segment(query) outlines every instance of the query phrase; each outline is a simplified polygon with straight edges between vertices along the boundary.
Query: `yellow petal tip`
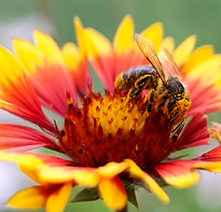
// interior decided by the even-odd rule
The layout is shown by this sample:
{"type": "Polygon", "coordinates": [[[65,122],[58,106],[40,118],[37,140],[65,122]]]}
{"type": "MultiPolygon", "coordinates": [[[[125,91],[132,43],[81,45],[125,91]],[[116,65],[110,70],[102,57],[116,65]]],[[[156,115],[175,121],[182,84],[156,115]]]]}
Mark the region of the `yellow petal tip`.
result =
{"type": "Polygon", "coordinates": [[[82,23],[79,17],[77,16],[76,15],[73,19],[73,23],[75,26],[76,28],[77,26],[82,28],[82,23]]]}

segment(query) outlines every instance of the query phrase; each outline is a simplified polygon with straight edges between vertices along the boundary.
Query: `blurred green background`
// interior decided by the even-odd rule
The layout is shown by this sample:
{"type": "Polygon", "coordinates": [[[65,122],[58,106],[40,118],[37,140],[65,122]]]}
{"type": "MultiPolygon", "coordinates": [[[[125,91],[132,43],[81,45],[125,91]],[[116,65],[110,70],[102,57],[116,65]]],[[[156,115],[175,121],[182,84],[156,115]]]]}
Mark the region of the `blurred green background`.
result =
{"type": "MultiPolygon", "coordinates": [[[[73,29],[72,20],[74,16],[79,16],[82,22],[85,27],[92,27],[100,31],[111,40],[112,40],[118,25],[122,19],[127,14],[131,14],[134,20],[135,26],[135,31],[139,33],[145,28],[156,21],[160,21],[164,24],[165,36],[173,36],[178,44],[191,34],[196,34],[198,38],[197,45],[210,44],[215,45],[215,52],[221,52],[221,25],[220,21],[221,17],[221,0],[215,0],[211,1],[205,0],[187,0],[183,1],[179,0],[65,0],[0,0],[0,44],[11,49],[11,40],[15,37],[19,37],[31,40],[32,30],[38,28],[52,35],[61,46],[68,41],[75,41],[75,37],[73,29]]],[[[166,207],[151,194],[142,190],[138,192],[139,211],[169,212],[179,211],[180,212],[202,212],[206,211],[215,212],[221,211],[221,176],[209,173],[203,172],[200,182],[196,185],[190,188],[182,190],[171,188],[166,188],[165,190],[171,198],[171,203],[166,207]]],[[[64,212],[80,211],[84,212],[89,211],[93,212],[104,211],[109,211],[101,201],[92,202],[69,204],[64,212]]],[[[220,121],[220,114],[210,115],[210,120],[216,121],[220,121]]],[[[138,211],[134,206],[129,205],[129,211],[134,212],[138,211]]]]}

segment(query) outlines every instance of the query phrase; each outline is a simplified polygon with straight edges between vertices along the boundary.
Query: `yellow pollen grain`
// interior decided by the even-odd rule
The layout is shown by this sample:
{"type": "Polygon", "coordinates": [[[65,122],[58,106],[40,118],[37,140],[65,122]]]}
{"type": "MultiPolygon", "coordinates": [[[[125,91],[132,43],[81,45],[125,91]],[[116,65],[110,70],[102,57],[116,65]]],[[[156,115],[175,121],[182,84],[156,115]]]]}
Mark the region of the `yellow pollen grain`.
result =
{"type": "MultiPolygon", "coordinates": [[[[128,102],[127,98],[125,97],[105,95],[103,99],[102,97],[98,98],[92,98],[92,102],[89,108],[89,114],[91,124],[93,125],[95,119],[96,121],[102,126],[104,133],[108,133],[112,134],[116,133],[119,129],[121,129],[125,132],[127,132],[131,129],[135,131],[135,134],[139,134],[144,124],[144,122],[145,118],[146,120],[147,114],[144,109],[144,112],[140,112],[136,103],[136,102],[128,102]]],[[[142,99],[141,101],[137,103],[142,104],[142,99]]],[[[145,105],[140,105],[143,107],[145,105]]]]}
{"type": "Polygon", "coordinates": [[[135,150],[138,151],[139,149],[138,144],[135,145],[135,150]]]}

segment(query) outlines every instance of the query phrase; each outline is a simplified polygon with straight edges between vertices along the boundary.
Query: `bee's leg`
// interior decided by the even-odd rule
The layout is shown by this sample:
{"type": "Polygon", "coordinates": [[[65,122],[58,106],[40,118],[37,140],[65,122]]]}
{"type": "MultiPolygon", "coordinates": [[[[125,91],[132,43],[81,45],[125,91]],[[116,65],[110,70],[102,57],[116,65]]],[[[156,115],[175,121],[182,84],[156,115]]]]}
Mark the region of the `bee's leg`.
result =
{"type": "Polygon", "coordinates": [[[170,117],[170,119],[169,123],[167,127],[167,131],[169,129],[176,119],[177,117],[178,111],[176,114],[175,113],[173,117],[170,117]]]}
{"type": "Polygon", "coordinates": [[[128,97],[128,99],[134,99],[137,98],[141,93],[143,91],[136,88],[132,88],[134,89],[130,89],[127,95],[128,97]]]}
{"type": "Polygon", "coordinates": [[[178,124],[172,131],[173,134],[184,122],[184,120],[181,120],[178,124]]]}
{"type": "Polygon", "coordinates": [[[166,101],[164,101],[157,106],[157,111],[159,112],[164,106],[166,101]]]}
{"type": "Polygon", "coordinates": [[[178,138],[184,127],[184,120],[183,120],[181,121],[180,121],[178,125],[173,129],[170,136],[173,140],[173,141],[177,141],[178,138]]]}
{"type": "Polygon", "coordinates": [[[154,101],[155,99],[155,91],[153,88],[149,93],[148,98],[149,96],[149,99],[147,107],[147,112],[150,114],[152,110],[154,101]]]}
{"type": "Polygon", "coordinates": [[[136,80],[135,85],[136,88],[142,90],[144,89],[149,85],[148,82],[151,77],[153,77],[152,74],[146,74],[146,75],[139,77],[140,78],[136,80]]]}

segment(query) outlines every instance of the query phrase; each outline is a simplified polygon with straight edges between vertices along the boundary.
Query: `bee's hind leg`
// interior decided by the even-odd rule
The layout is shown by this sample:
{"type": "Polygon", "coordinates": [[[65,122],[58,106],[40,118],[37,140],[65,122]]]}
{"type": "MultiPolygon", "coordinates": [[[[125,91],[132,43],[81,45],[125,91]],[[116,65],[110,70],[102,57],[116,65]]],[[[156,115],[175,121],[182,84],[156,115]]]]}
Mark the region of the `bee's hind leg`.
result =
{"type": "Polygon", "coordinates": [[[150,114],[152,110],[155,98],[155,90],[153,89],[151,90],[150,91],[146,96],[144,102],[147,102],[147,110],[148,114],[150,114]]]}
{"type": "Polygon", "coordinates": [[[152,74],[147,74],[145,75],[138,78],[140,79],[137,79],[135,83],[135,87],[141,90],[142,90],[149,86],[148,81],[152,78],[153,78],[152,74]]]}
{"type": "Polygon", "coordinates": [[[141,94],[142,90],[135,88],[131,89],[130,89],[127,95],[128,99],[135,99],[136,98],[141,94]]]}

